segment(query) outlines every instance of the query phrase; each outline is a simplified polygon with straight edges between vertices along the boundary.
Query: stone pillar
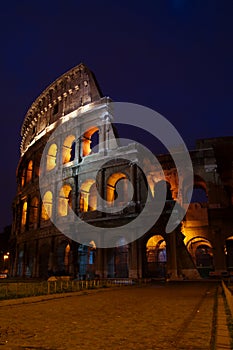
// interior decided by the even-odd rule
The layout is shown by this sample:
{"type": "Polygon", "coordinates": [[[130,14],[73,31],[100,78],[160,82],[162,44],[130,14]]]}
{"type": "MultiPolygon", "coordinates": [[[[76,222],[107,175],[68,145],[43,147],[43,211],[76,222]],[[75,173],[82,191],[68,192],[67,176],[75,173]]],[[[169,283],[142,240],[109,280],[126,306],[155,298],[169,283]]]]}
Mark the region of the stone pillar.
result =
{"type": "Polygon", "coordinates": [[[177,269],[177,258],[176,239],[176,232],[175,230],[170,233],[169,234],[167,241],[166,239],[167,247],[167,272],[169,276],[170,279],[173,280],[178,278],[177,269]]]}
{"type": "Polygon", "coordinates": [[[129,278],[138,278],[138,266],[137,241],[135,241],[129,244],[128,256],[129,254],[128,260],[129,278]]]}
{"type": "Polygon", "coordinates": [[[215,251],[214,254],[214,263],[215,271],[219,271],[220,272],[227,269],[226,258],[226,256],[224,250],[224,246],[226,243],[226,242],[223,238],[221,230],[216,230],[215,233],[215,243],[214,247],[213,247],[215,251]]]}

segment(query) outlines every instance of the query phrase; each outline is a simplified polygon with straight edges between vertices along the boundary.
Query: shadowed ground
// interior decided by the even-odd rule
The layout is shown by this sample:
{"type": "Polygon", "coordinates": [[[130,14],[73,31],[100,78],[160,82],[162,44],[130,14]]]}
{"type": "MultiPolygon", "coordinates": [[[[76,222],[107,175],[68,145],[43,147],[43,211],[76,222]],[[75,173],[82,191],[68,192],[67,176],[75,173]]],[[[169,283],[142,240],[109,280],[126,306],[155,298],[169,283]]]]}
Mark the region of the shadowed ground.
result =
{"type": "Polygon", "coordinates": [[[211,349],[211,340],[213,320],[214,300],[216,289],[216,283],[199,283],[188,282],[184,283],[175,283],[159,284],[143,287],[121,287],[113,289],[102,289],[98,291],[92,291],[68,297],[16,305],[0,303],[0,349],[76,349],[87,350],[97,349],[101,350],[108,349],[139,349],[143,350],[156,349],[211,349]]]}

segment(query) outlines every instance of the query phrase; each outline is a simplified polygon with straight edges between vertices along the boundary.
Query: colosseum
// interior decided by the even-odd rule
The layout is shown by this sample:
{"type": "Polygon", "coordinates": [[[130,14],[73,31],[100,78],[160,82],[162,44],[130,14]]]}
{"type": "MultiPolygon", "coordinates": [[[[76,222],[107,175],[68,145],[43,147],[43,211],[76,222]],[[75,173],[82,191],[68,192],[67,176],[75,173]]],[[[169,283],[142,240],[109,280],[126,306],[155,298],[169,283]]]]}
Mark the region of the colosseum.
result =
{"type": "Polygon", "coordinates": [[[195,150],[189,151],[194,173],[194,186],[192,194],[187,177],[178,177],[177,171],[170,153],[157,156],[163,170],[165,181],[161,181],[158,176],[158,170],[152,169],[147,177],[136,163],[139,151],[135,144],[119,145],[117,139],[117,131],[109,111],[110,98],[103,96],[93,74],[86,65],[80,64],[61,76],[42,92],[27,111],[21,130],[21,155],[17,169],[17,191],[13,204],[13,220],[11,238],[11,276],[48,278],[50,276],[69,276],[80,279],[103,278],[160,278],[183,279],[209,277],[224,274],[233,270],[233,170],[233,137],[215,138],[197,140],[195,150]],[[67,228],[71,223],[66,218],[71,210],[84,222],[94,227],[119,228],[119,233],[111,247],[101,247],[87,229],[85,242],[64,234],[54,223],[62,221],[67,228]],[[152,227],[135,240],[129,241],[121,234],[121,227],[134,221],[141,213],[148,198],[152,209],[156,211],[155,199],[161,185],[166,187],[166,198],[162,213],[152,227]],[[166,225],[176,202],[187,211],[179,225],[170,233],[166,234],[166,225]],[[109,207],[109,211],[102,211],[98,198],[103,198],[109,207]],[[110,209],[117,197],[121,199],[118,212],[110,209]],[[58,140],[52,138],[53,132],[62,126],[62,132],[58,140]],[[46,179],[41,192],[38,179],[43,175],[46,179]],[[129,181],[133,188],[132,198],[128,198],[128,185],[129,181]],[[74,122],[72,129],[67,122],[71,118],[74,122]],[[116,188],[120,183],[121,194],[116,188]]]}

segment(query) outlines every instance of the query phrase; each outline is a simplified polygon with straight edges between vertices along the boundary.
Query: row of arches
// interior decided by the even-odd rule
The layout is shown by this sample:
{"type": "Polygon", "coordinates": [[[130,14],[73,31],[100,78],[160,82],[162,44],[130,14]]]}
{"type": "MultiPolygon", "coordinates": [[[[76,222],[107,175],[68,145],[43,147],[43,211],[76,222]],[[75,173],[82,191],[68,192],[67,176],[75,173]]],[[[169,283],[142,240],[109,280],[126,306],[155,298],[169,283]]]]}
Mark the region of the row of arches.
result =
{"type": "MultiPolygon", "coordinates": [[[[99,129],[96,127],[92,127],[86,131],[78,141],[80,142],[79,152],[80,154],[76,154],[76,140],[73,134],[68,135],[65,139],[62,146],[62,150],[61,155],[58,151],[58,145],[55,143],[50,144],[47,149],[46,158],[45,170],[49,172],[50,171],[56,168],[59,162],[58,157],[61,156],[61,164],[63,165],[73,161],[76,158],[89,156],[87,155],[98,152],[99,134],[99,129]]],[[[40,173],[40,168],[38,164],[41,161],[35,162],[30,158],[26,163],[26,165],[21,165],[19,172],[19,183],[21,188],[28,184],[33,180],[33,176],[38,177],[40,173]]]]}
{"type": "MultiPolygon", "coordinates": [[[[28,200],[24,198],[22,204],[21,227],[23,231],[28,228],[35,228],[38,226],[39,220],[46,221],[50,219],[53,214],[54,196],[53,191],[47,191],[43,194],[42,203],[40,203],[37,195],[28,200]],[[38,217],[40,212],[40,218],[38,217]]],[[[125,173],[119,172],[113,174],[108,178],[107,183],[106,200],[110,207],[113,204],[115,199],[119,199],[118,206],[125,205],[127,204],[130,198],[130,194],[128,192],[128,185],[129,181],[125,173]]],[[[98,202],[97,186],[94,179],[87,179],[80,187],[78,199],[78,212],[85,212],[97,210],[98,202]]],[[[62,217],[67,216],[70,208],[74,207],[72,200],[73,193],[72,192],[72,188],[70,184],[64,184],[60,189],[58,193],[57,208],[57,214],[62,217]]]]}
{"type": "MultiPolygon", "coordinates": [[[[28,200],[25,199],[22,204],[21,227],[22,231],[28,228],[37,228],[41,219],[42,221],[46,221],[50,219],[52,215],[53,205],[53,195],[51,191],[48,191],[44,194],[42,203],[39,201],[38,196],[34,196],[32,199],[28,200]],[[40,212],[40,218],[38,217],[40,212]]],[[[58,213],[60,216],[64,216],[68,215],[68,209],[72,206],[71,193],[72,189],[70,185],[65,184],[61,188],[59,192],[58,203],[58,213]]]]}
{"type": "MultiPolygon", "coordinates": [[[[154,235],[147,240],[146,245],[146,258],[145,273],[147,277],[166,277],[167,252],[167,246],[166,241],[163,236],[159,235],[154,235]]],[[[210,241],[205,238],[200,236],[196,236],[191,239],[187,242],[186,247],[188,251],[191,256],[195,266],[199,272],[201,277],[209,278],[210,272],[215,270],[214,253],[214,249],[210,241]]],[[[226,269],[229,271],[233,271],[233,236],[227,238],[225,242],[224,249],[226,269]]]]}
{"type": "MultiPolygon", "coordinates": [[[[85,157],[92,153],[98,153],[99,135],[99,131],[98,127],[92,127],[84,132],[82,136],[79,140],[80,144],[79,150],[80,154],[78,156],[76,153],[76,137],[72,134],[67,136],[64,141],[62,147],[62,152],[61,156],[63,161],[61,161],[63,165],[68,163],[72,161],[76,158],[85,157]]],[[[46,171],[50,171],[54,169],[57,164],[59,155],[57,143],[53,143],[49,145],[46,158],[46,171]]]]}

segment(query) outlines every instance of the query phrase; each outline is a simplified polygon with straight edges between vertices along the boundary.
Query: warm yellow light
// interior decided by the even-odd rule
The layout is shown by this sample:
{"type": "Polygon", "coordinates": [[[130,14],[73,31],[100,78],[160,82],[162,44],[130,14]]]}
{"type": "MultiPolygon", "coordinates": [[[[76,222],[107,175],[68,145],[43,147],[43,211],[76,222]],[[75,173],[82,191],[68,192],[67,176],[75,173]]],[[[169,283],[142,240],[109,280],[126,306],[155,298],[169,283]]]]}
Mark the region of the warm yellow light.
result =
{"type": "Polygon", "coordinates": [[[57,149],[57,145],[56,144],[52,144],[49,148],[47,156],[46,170],[49,171],[55,168],[56,164],[57,149]]]}
{"type": "MultiPolygon", "coordinates": [[[[6,260],[9,258],[9,255],[6,254],[5,253],[3,257],[5,261],[6,260]]],[[[9,254],[9,253],[8,252],[8,254],[9,254]]]]}
{"type": "Polygon", "coordinates": [[[75,137],[74,135],[70,135],[68,136],[67,136],[63,144],[62,155],[62,163],[65,164],[69,162],[70,162],[71,158],[72,145],[75,139],[75,137]]]}
{"type": "Polygon", "coordinates": [[[59,199],[58,212],[60,216],[67,216],[68,214],[69,204],[72,205],[69,202],[70,198],[70,196],[72,189],[70,185],[66,184],[67,185],[63,185],[60,191],[59,195],[59,199]]]}

